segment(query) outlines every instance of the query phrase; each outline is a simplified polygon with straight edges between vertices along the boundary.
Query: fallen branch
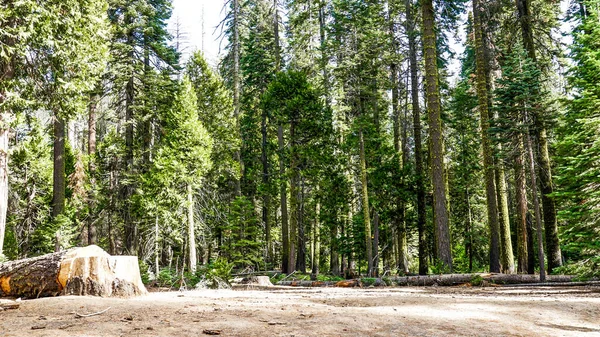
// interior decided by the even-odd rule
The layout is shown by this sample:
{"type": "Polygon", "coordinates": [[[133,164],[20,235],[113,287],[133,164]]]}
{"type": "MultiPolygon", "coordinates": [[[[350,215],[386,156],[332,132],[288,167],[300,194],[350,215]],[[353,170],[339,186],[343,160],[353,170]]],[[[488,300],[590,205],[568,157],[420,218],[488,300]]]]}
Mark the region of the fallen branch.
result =
{"type": "Polygon", "coordinates": [[[18,302],[10,301],[6,302],[2,301],[1,303],[0,301],[0,310],[17,309],[20,307],[20,303],[18,302]]]}
{"type": "Polygon", "coordinates": [[[106,312],[112,308],[110,307],[109,307],[106,309],[98,312],[87,314],[80,314],[76,312],[72,312],[75,314],[75,318],[81,318],[90,317],[102,314],[106,312]]]}

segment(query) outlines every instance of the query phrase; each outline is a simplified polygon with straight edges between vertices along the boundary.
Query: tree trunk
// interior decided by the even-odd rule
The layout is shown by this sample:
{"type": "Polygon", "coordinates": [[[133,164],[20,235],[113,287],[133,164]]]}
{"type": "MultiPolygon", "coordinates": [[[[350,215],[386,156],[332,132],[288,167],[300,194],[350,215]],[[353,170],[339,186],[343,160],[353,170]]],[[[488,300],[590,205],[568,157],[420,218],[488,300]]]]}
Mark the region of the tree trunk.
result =
{"type": "Polygon", "coordinates": [[[94,245],[83,248],[76,248],[27,259],[8,262],[0,264],[0,297],[17,297],[34,298],[60,295],[129,296],[143,295],[147,293],[140,276],[137,257],[131,256],[111,256],[100,248],[94,245]]]}
{"type": "MultiPolygon", "coordinates": [[[[512,248],[512,244],[510,226],[510,218],[508,206],[508,192],[506,184],[504,166],[500,158],[499,160],[498,158],[495,170],[496,186],[497,197],[499,216],[500,242],[500,251],[502,272],[510,274],[514,273],[514,257],[512,248]]],[[[501,148],[499,144],[500,150],[501,152],[501,148]]]]}
{"type": "MultiPolygon", "coordinates": [[[[548,273],[552,273],[553,269],[562,265],[562,256],[558,236],[558,232],[555,202],[551,195],[553,191],[551,167],[548,149],[547,131],[544,119],[539,109],[533,109],[532,114],[533,128],[532,133],[537,151],[534,151],[538,165],[538,173],[540,180],[540,187],[543,210],[546,241],[546,245],[548,260],[548,273]]],[[[518,16],[520,22],[523,42],[524,47],[528,54],[528,57],[537,63],[536,53],[534,42],[530,9],[530,0],[516,0],[516,4],[518,16]]]]}
{"type": "Polygon", "coordinates": [[[528,273],[528,244],[527,221],[527,215],[528,211],[524,159],[524,152],[523,135],[519,132],[516,136],[516,152],[514,164],[515,176],[515,190],[517,209],[517,247],[518,273],[528,273]]]}
{"type": "MultiPolygon", "coordinates": [[[[8,206],[8,191],[9,187],[8,182],[8,159],[9,141],[8,136],[9,132],[8,128],[2,128],[0,131],[0,255],[3,255],[3,248],[6,226],[6,221],[8,206]]],[[[1,123],[4,123],[6,118],[3,113],[1,123]]]]}
{"type": "Polygon", "coordinates": [[[472,272],[473,268],[473,228],[472,213],[470,200],[470,196],[468,186],[465,190],[465,197],[467,209],[466,229],[467,236],[465,246],[466,254],[469,260],[469,272],[472,272]]]}
{"type": "Polygon", "coordinates": [[[411,86],[411,100],[412,106],[415,160],[415,165],[417,204],[417,219],[419,250],[419,274],[424,275],[428,273],[426,226],[425,192],[424,179],[425,173],[423,167],[421,131],[421,122],[419,102],[419,95],[418,70],[416,40],[416,32],[413,12],[413,8],[411,0],[406,0],[406,12],[407,32],[409,44],[409,55],[411,86]]]}
{"type": "Polygon", "coordinates": [[[305,203],[304,192],[305,188],[304,181],[304,177],[300,177],[299,199],[298,216],[297,229],[298,227],[297,248],[297,268],[295,268],[306,275],[306,238],[304,216],[304,207],[305,203]]]}
{"type": "Polygon", "coordinates": [[[360,170],[362,190],[362,194],[364,229],[366,247],[367,269],[367,275],[372,277],[373,267],[373,258],[371,230],[368,191],[367,180],[366,163],[363,131],[361,126],[359,133],[360,170]]]}
{"type": "Polygon", "coordinates": [[[289,242],[289,266],[290,272],[294,272],[296,269],[296,252],[298,240],[298,214],[299,209],[298,195],[299,191],[298,186],[299,182],[298,161],[296,150],[295,137],[295,125],[292,121],[290,125],[290,170],[291,174],[290,185],[290,207],[289,242]]]}
{"type": "MultiPolygon", "coordinates": [[[[241,81],[240,68],[240,40],[239,36],[240,22],[240,7],[239,0],[233,0],[233,21],[232,25],[233,35],[233,40],[232,44],[233,52],[233,98],[234,116],[236,123],[236,131],[241,133],[240,120],[240,92],[241,90],[240,85],[241,81]]],[[[244,167],[240,149],[237,149],[234,155],[235,159],[239,164],[240,168],[240,173],[244,171],[244,167]]],[[[235,181],[235,196],[241,196],[241,173],[240,178],[235,181]]]]}
{"type": "Polygon", "coordinates": [[[292,272],[289,264],[290,254],[290,247],[288,221],[287,198],[287,185],[285,177],[284,143],[283,134],[283,125],[278,125],[278,137],[280,169],[280,205],[281,209],[282,243],[282,271],[288,274],[292,272]]]}
{"type": "Polygon", "coordinates": [[[159,242],[160,234],[158,219],[158,215],[156,215],[155,218],[155,226],[154,230],[155,238],[154,246],[155,252],[154,251],[155,263],[155,277],[158,278],[160,271],[159,263],[160,261],[160,246],[159,242]]]}
{"type": "Polygon", "coordinates": [[[491,272],[500,272],[499,229],[499,225],[496,188],[493,164],[492,147],[490,138],[488,132],[490,125],[489,103],[487,87],[483,40],[483,34],[481,24],[482,13],[483,9],[480,0],[473,0],[473,10],[476,58],[476,88],[478,99],[478,108],[480,112],[480,123],[485,176],[487,208],[488,221],[490,234],[490,246],[489,259],[491,272]]]}
{"type": "Polygon", "coordinates": [[[54,126],[53,151],[54,162],[53,181],[53,201],[52,216],[54,218],[63,213],[65,205],[65,157],[65,123],[63,119],[55,113],[53,124],[54,126]]]}
{"type": "Polygon", "coordinates": [[[423,45],[425,62],[426,82],[427,103],[429,122],[430,150],[433,190],[434,232],[436,247],[436,258],[450,270],[452,270],[452,262],[449,227],[444,166],[444,158],[443,139],[441,115],[441,104],[439,88],[439,78],[437,64],[437,57],[435,23],[434,24],[435,17],[432,0],[425,0],[422,4],[423,32],[423,45]]]}
{"type": "MultiPolygon", "coordinates": [[[[134,139],[134,111],[133,109],[135,93],[134,82],[134,74],[131,74],[126,86],[125,115],[125,145],[126,149],[125,158],[125,173],[128,179],[122,179],[127,180],[132,178],[134,174],[134,151],[133,147],[134,139]]],[[[131,197],[133,193],[133,187],[130,182],[125,182],[123,188],[124,215],[124,219],[125,251],[130,254],[134,254],[137,250],[136,244],[137,230],[135,223],[133,221],[131,197]]],[[[131,46],[133,43],[133,32],[130,32],[128,39],[131,46]]],[[[135,57],[133,49],[128,56],[132,61],[135,57]]]]}
{"type": "Polygon", "coordinates": [[[90,95],[90,100],[88,110],[88,160],[89,180],[91,188],[88,201],[89,214],[87,223],[88,241],[88,245],[97,244],[97,230],[94,221],[96,217],[94,213],[96,180],[95,181],[96,167],[95,157],[96,149],[96,129],[97,117],[96,112],[99,96],[96,92],[90,95]]]}
{"type": "Polygon", "coordinates": [[[527,134],[527,144],[529,156],[529,160],[531,180],[532,190],[532,195],[534,203],[534,208],[536,221],[536,225],[538,244],[538,254],[540,270],[540,281],[545,282],[546,275],[545,274],[544,251],[542,235],[542,226],[541,213],[537,190],[536,172],[535,167],[535,162],[531,137],[527,134]]]}
{"type": "Polygon", "coordinates": [[[330,224],[330,264],[330,272],[332,275],[339,276],[340,274],[340,261],[338,251],[338,227],[335,221],[330,224]]]}
{"type": "Polygon", "coordinates": [[[188,183],[187,188],[187,203],[188,215],[187,213],[188,221],[188,230],[189,252],[189,269],[192,274],[196,272],[197,262],[196,239],[195,234],[194,215],[193,192],[192,185],[188,183]]]}
{"type": "Polygon", "coordinates": [[[377,211],[374,212],[373,227],[373,269],[372,274],[375,278],[379,276],[379,243],[380,227],[380,223],[379,225],[380,220],[379,215],[377,211]]]}
{"type": "MultiPolygon", "coordinates": [[[[538,285],[538,279],[535,275],[486,273],[475,273],[471,274],[451,274],[416,276],[408,276],[392,277],[387,280],[395,286],[457,286],[466,284],[470,284],[474,286],[498,285],[538,285]]],[[[363,283],[364,280],[358,279],[353,280],[337,281],[281,281],[276,284],[282,286],[321,287],[357,287],[372,286],[363,283]]],[[[548,286],[553,285],[561,286],[576,285],[580,285],[580,282],[573,282],[576,276],[562,275],[552,275],[544,285],[548,286]]],[[[373,286],[385,286],[388,284],[379,279],[374,282],[373,286]]]]}
{"type": "Polygon", "coordinates": [[[320,212],[321,204],[317,200],[315,208],[315,218],[313,232],[313,249],[312,253],[313,257],[311,260],[312,264],[311,269],[311,274],[315,275],[315,276],[319,274],[320,248],[321,250],[320,241],[320,212]]]}
{"type": "Polygon", "coordinates": [[[270,269],[272,262],[271,235],[271,226],[269,220],[269,206],[270,202],[269,191],[270,191],[268,169],[269,169],[267,153],[267,112],[265,109],[262,114],[261,127],[262,140],[261,151],[262,173],[262,185],[263,183],[262,192],[262,221],[265,227],[265,240],[267,251],[267,256],[266,261],[267,269],[270,269]]]}

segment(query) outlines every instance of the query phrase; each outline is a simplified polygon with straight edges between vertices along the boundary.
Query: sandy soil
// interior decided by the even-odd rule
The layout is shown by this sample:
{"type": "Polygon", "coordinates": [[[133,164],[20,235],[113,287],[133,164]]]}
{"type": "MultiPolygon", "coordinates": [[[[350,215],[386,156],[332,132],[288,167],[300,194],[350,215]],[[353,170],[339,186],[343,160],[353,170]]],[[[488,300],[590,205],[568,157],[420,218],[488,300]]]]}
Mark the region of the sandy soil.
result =
{"type": "Polygon", "coordinates": [[[202,336],[212,332],[225,336],[600,336],[600,287],[580,288],[453,288],[429,287],[425,288],[349,289],[336,288],[302,289],[294,288],[262,290],[212,290],[181,292],[161,292],[134,299],[120,299],[71,296],[22,301],[19,309],[0,311],[0,336],[10,337],[36,336],[202,336]],[[75,313],[84,314],[100,312],[109,308],[106,312],[91,317],[77,318],[75,313]]]}

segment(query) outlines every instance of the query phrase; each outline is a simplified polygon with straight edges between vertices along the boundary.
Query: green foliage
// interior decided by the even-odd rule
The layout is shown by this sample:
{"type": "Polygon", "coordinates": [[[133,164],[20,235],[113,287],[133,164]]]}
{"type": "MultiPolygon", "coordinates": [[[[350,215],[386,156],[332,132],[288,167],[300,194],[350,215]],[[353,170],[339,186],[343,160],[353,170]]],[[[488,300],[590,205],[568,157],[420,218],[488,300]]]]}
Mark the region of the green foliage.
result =
{"type": "MultiPolygon", "coordinates": [[[[11,170],[9,182],[10,193],[9,198],[9,213],[7,217],[7,235],[4,252],[11,260],[48,250],[36,248],[35,239],[41,229],[49,225],[51,221],[50,212],[50,205],[52,197],[52,166],[50,142],[49,138],[43,131],[42,126],[37,118],[30,118],[28,123],[17,129],[19,134],[23,135],[18,145],[13,148],[12,154],[9,158],[9,166],[11,170]]],[[[55,233],[47,233],[51,237],[55,233]]],[[[48,242],[52,245],[52,239],[48,242]]]]}
{"type": "Polygon", "coordinates": [[[242,196],[237,198],[231,203],[230,208],[229,222],[224,233],[228,240],[227,246],[223,247],[229,260],[238,269],[250,268],[254,270],[260,270],[264,263],[262,259],[261,250],[259,219],[254,211],[253,205],[246,197],[242,196]]]}
{"type": "Polygon", "coordinates": [[[433,264],[429,264],[430,269],[430,273],[434,275],[438,275],[450,273],[451,271],[449,267],[441,261],[436,259],[433,264]]]}
{"type": "Polygon", "coordinates": [[[230,286],[229,280],[233,277],[231,274],[235,263],[230,263],[224,258],[219,258],[211,263],[205,266],[200,267],[196,274],[199,279],[199,282],[201,282],[209,288],[216,289],[230,286]]]}
{"type": "Polygon", "coordinates": [[[484,281],[484,280],[481,275],[474,275],[471,280],[470,283],[472,286],[479,286],[483,285],[484,281]]]}
{"type": "Polygon", "coordinates": [[[140,273],[141,279],[144,285],[148,285],[150,282],[150,269],[148,265],[143,261],[142,260],[138,260],[138,264],[140,273]]]}
{"type": "Polygon", "coordinates": [[[173,288],[177,286],[180,282],[180,275],[174,269],[166,268],[162,268],[164,269],[160,269],[159,274],[157,277],[156,281],[156,285],[159,287],[164,287],[173,288]]]}
{"type": "Polygon", "coordinates": [[[567,112],[560,117],[558,131],[561,140],[557,143],[558,185],[556,196],[560,203],[558,215],[562,225],[561,237],[567,244],[562,248],[568,264],[561,272],[573,272],[585,277],[598,276],[598,265],[600,253],[600,230],[598,224],[598,216],[600,212],[600,190],[598,186],[598,177],[600,177],[600,166],[597,161],[600,156],[600,116],[598,107],[600,106],[600,90],[598,84],[598,76],[600,72],[600,31],[598,1],[586,0],[580,3],[576,18],[578,24],[574,30],[571,54],[575,65],[570,69],[569,83],[573,89],[573,96],[566,102],[567,112]]]}

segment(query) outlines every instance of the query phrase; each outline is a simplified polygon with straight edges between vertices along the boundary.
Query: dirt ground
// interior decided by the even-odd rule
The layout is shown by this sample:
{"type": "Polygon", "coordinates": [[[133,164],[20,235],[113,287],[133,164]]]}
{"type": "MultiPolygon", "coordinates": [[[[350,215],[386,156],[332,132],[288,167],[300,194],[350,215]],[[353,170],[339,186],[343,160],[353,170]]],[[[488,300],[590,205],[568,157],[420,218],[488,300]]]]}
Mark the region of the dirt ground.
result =
{"type": "Polygon", "coordinates": [[[600,287],[541,288],[537,287],[510,288],[506,287],[463,288],[422,287],[418,288],[352,288],[275,288],[267,290],[210,290],[179,292],[156,292],[140,298],[126,299],[69,296],[22,301],[20,308],[0,312],[0,336],[11,337],[34,336],[203,336],[211,333],[226,336],[600,336],[600,287]],[[76,314],[97,313],[108,310],[95,316],[76,318],[76,314]]]}

